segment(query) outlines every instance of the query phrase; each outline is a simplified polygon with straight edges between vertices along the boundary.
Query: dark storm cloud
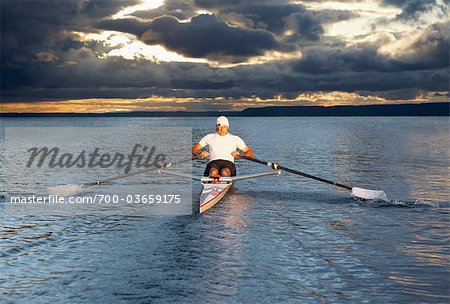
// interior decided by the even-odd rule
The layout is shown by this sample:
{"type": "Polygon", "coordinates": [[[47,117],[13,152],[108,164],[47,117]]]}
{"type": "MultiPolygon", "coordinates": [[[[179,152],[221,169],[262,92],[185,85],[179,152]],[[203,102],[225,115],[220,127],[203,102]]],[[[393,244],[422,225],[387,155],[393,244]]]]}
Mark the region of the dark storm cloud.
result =
{"type": "Polygon", "coordinates": [[[324,25],[332,24],[333,23],[346,20],[357,17],[358,15],[349,11],[331,10],[324,10],[316,12],[305,11],[292,14],[285,18],[286,28],[294,32],[290,38],[291,41],[295,37],[298,41],[302,41],[303,39],[312,40],[319,40],[324,33],[324,25]]]}
{"type": "Polygon", "coordinates": [[[309,41],[319,41],[324,33],[324,26],[337,22],[353,18],[358,15],[352,12],[336,10],[309,11],[301,4],[290,4],[284,1],[240,1],[236,0],[222,1],[178,1],[168,0],[160,7],[152,10],[136,12],[132,15],[142,19],[104,20],[98,23],[98,28],[124,32],[134,34],[147,44],[154,45],[159,44],[170,50],[187,57],[202,58],[228,63],[237,63],[247,61],[251,57],[263,55],[265,51],[274,50],[284,52],[296,51],[299,45],[304,45],[309,41]],[[209,9],[214,15],[193,15],[199,9],[209,9]],[[178,18],[191,20],[188,22],[179,22],[178,18]],[[289,30],[289,36],[281,37],[289,30]],[[146,32],[142,34],[143,28],[148,27],[146,32]]]}
{"type": "Polygon", "coordinates": [[[210,98],[222,96],[238,99],[242,97],[257,96],[267,99],[279,94],[293,98],[301,92],[327,91],[366,92],[384,92],[395,91],[391,96],[409,98],[412,92],[427,91],[446,91],[448,86],[448,69],[412,71],[369,71],[331,70],[321,74],[310,71],[289,73],[292,62],[250,66],[241,66],[230,68],[213,68],[203,64],[185,63],[173,63],[157,64],[146,61],[131,61],[123,59],[105,60],[98,59],[93,52],[85,48],[71,52],[65,59],[80,62],[73,65],[65,66],[42,62],[30,64],[20,68],[9,68],[5,70],[6,75],[20,75],[19,79],[9,77],[2,95],[3,101],[93,98],[143,98],[153,94],[162,96],[210,98]]]}
{"type": "Polygon", "coordinates": [[[150,26],[149,23],[143,22],[136,19],[128,18],[123,19],[114,20],[110,19],[106,19],[99,21],[96,25],[96,27],[103,30],[116,31],[120,32],[129,33],[137,36],[141,36],[148,28],[150,26]]]}
{"type": "Polygon", "coordinates": [[[409,49],[409,54],[403,59],[412,64],[416,63],[418,66],[415,68],[444,68],[449,66],[449,57],[450,35],[450,21],[443,23],[437,23],[428,27],[424,33],[419,36],[417,40],[413,43],[409,49]]]}
{"type": "Polygon", "coordinates": [[[293,31],[290,41],[305,39],[308,40],[318,40],[324,32],[324,26],[332,23],[350,19],[358,16],[358,14],[350,11],[334,10],[311,11],[301,4],[292,4],[285,1],[242,1],[238,0],[218,1],[201,0],[193,1],[171,1],[166,2],[163,6],[153,10],[136,12],[132,15],[144,19],[153,19],[163,15],[173,16],[179,19],[189,19],[195,15],[195,11],[199,9],[207,9],[216,15],[219,20],[224,21],[231,25],[251,29],[259,29],[267,31],[276,35],[281,35],[284,31],[289,30],[293,31]]]}
{"type": "Polygon", "coordinates": [[[238,67],[230,69],[233,73],[236,80],[233,88],[221,91],[216,89],[214,93],[219,93],[225,96],[236,98],[243,96],[258,96],[262,98],[271,98],[276,95],[281,95],[289,98],[293,98],[302,92],[331,91],[356,92],[364,92],[370,96],[370,92],[393,92],[390,96],[399,99],[413,98],[415,95],[411,92],[432,91],[444,91],[448,89],[448,75],[446,69],[438,70],[425,70],[412,73],[409,71],[402,71],[389,73],[368,71],[362,72],[343,72],[337,71],[328,74],[314,75],[303,73],[287,73],[282,70],[290,65],[286,63],[283,67],[265,66],[248,66],[238,67]],[[246,81],[239,81],[239,79],[246,79],[246,81]]]}
{"type": "MultiPolygon", "coordinates": [[[[413,98],[419,91],[448,91],[448,69],[449,21],[429,26],[399,57],[386,57],[378,52],[382,42],[362,43],[347,47],[337,36],[332,44],[322,36],[328,24],[356,17],[352,12],[336,10],[307,10],[305,6],[279,1],[242,1],[232,0],[208,1],[168,0],[161,8],[132,14],[142,19],[111,20],[110,17],[124,6],[133,5],[132,1],[77,1],[73,0],[55,1],[34,1],[2,1],[1,36],[1,51],[2,75],[1,92],[2,102],[86,98],[143,98],[153,94],[162,96],[210,98],[222,96],[238,99],[243,96],[255,96],[270,98],[279,94],[292,98],[302,92],[327,91],[357,92],[398,99],[413,98]],[[273,50],[286,52],[301,49],[302,59],[254,65],[245,65],[227,68],[216,68],[196,63],[155,63],[144,60],[127,60],[119,58],[100,59],[99,54],[107,53],[110,49],[101,42],[83,42],[69,31],[96,32],[104,29],[132,33],[147,43],[164,45],[167,49],[192,57],[212,59],[222,62],[245,62],[248,58],[273,50]],[[197,9],[206,9],[216,14],[195,16],[197,9]],[[282,36],[287,29],[293,32],[290,36],[282,36]]],[[[399,1],[397,6],[404,7],[406,1],[399,1]]]]}
{"type": "Polygon", "coordinates": [[[174,16],[180,20],[189,19],[197,15],[195,12],[199,10],[207,10],[213,13],[222,20],[228,21],[227,15],[230,14],[240,15],[244,18],[250,18],[255,20],[254,25],[260,29],[268,29],[269,24],[273,26],[270,31],[277,27],[281,30],[284,26],[283,18],[291,14],[305,9],[302,5],[298,5],[290,4],[286,1],[248,0],[225,0],[215,1],[205,0],[201,1],[183,0],[179,1],[173,0],[167,0],[161,7],[151,10],[134,12],[132,15],[143,19],[152,19],[163,16],[174,16]]]}
{"type": "Polygon", "coordinates": [[[283,32],[286,26],[285,22],[285,18],[295,13],[302,13],[306,11],[303,5],[283,4],[259,3],[249,3],[238,7],[232,7],[223,9],[219,11],[219,16],[225,16],[231,13],[239,14],[252,21],[256,29],[257,28],[261,28],[278,34],[283,32]]]}
{"type": "Polygon", "coordinates": [[[48,0],[44,1],[28,0],[21,1],[11,0],[3,0],[1,4],[1,59],[2,65],[15,64],[23,64],[38,59],[36,55],[41,52],[50,52],[56,59],[59,52],[63,52],[71,48],[79,48],[83,46],[68,31],[97,31],[91,26],[95,21],[115,13],[125,6],[138,2],[137,0],[125,1],[93,0],[89,1],[81,0],[48,0]]]}
{"type": "MultiPolygon", "coordinates": [[[[246,1],[242,0],[194,0],[194,2],[197,7],[210,9],[213,8],[224,7],[237,6],[242,4],[246,1]]],[[[250,0],[246,2],[256,2],[251,0],[250,0]]],[[[264,0],[260,1],[264,3],[264,0]]]]}
{"type": "Polygon", "coordinates": [[[273,33],[283,40],[288,43],[294,43],[298,45],[304,45],[311,41],[317,41],[321,40],[325,31],[325,27],[333,23],[351,19],[359,15],[353,12],[340,10],[326,10],[314,11],[306,9],[306,7],[300,4],[292,4],[262,3],[256,2],[254,3],[246,3],[239,7],[233,7],[220,9],[217,13],[219,18],[237,26],[244,26],[257,29],[263,29],[273,33]]]}
{"type": "Polygon", "coordinates": [[[404,50],[404,54],[394,59],[379,54],[378,49],[382,46],[382,42],[374,43],[360,43],[352,47],[341,47],[335,48],[322,46],[306,48],[302,49],[303,57],[293,67],[296,72],[315,74],[323,74],[332,73],[338,71],[347,71],[362,72],[366,71],[383,72],[388,72],[411,71],[433,69],[446,69],[449,65],[449,47],[450,41],[449,36],[450,22],[438,23],[430,26],[410,45],[404,50]]]}
{"type": "Polygon", "coordinates": [[[162,44],[168,49],[189,57],[202,58],[217,58],[225,56],[250,57],[260,55],[267,50],[279,50],[283,47],[275,38],[271,33],[265,31],[244,29],[230,26],[219,20],[213,15],[206,14],[193,17],[190,22],[184,23],[179,22],[176,18],[167,16],[155,19],[149,26],[149,29],[140,37],[146,44],[162,44]]]}
{"type": "Polygon", "coordinates": [[[167,15],[168,16],[173,16],[180,20],[189,19],[195,15],[195,8],[191,0],[166,0],[160,7],[150,10],[137,11],[131,14],[134,16],[142,19],[149,20],[159,17],[167,15]]]}
{"type": "Polygon", "coordinates": [[[82,8],[81,13],[93,18],[102,18],[113,15],[119,11],[123,8],[141,3],[141,0],[77,0],[83,4],[82,8]]]}
{"type": "MultiPolygon", "coordinates": [[[[402,12],[396,16],[396,19],[401,20],[413,20],[422,14],[430,11],[434,8],[438,8],[444,15],[447,11],[447,7],[444,5],[439,5],[437,0],[383,0],[382,3],[386,5],[390,5],[398,7],[402,9],[402,12]]],[[[444,3],[449,4],[449,0],[445,0],[444,3]]]]}
{"type": "Polygon", "coordinates": [[[63,59],[77,62],[77,64],[65,65],[58,65],[42,62],[34,62],[21,67],[11,67],[3,69],[4,77],[2,96],[3,101],[12,101],[18,98],[30,100],[91,98],[130,98],[147,97],[153,94],[172,97],[174,88],[183,90],[201,91],[225,89],[233,86],[233,79],[228,76],[221,76],[221,72],[210,68],[206,65],[174,63],[158,64],[149,62],[144,60],[136,62],[119,58],[111,60],[101,60],[89,49],[74,50],[63,59]]]}
{"type": "Polygon", "coordinates": [[[377,50],[372,48],[367,48],[363,49],[359,48],[353,48],[347,49],[324,47],[320,46],[303,49],[303,57],[293,67],[294,71],[309,74],[323,74],[334,73],[338,71],[349,71],[362,72],[366,71],[385,72],[392,72],[401,70],[408,67],[400,62],[390,60],[377,54],[377,50]]]}

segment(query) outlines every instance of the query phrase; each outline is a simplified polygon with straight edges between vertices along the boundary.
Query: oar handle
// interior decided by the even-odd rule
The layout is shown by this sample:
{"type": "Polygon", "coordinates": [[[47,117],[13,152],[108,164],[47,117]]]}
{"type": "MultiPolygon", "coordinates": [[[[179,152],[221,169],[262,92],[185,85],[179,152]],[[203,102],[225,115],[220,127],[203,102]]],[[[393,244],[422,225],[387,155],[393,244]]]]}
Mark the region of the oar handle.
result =
{"type": "Polygon", "coordinates": [[[241,158],[265,165],[270,167],[273,169],[277,170],[277,169],[285,171],[294,174],[313,179],[322,182],[346,189],[351,191],[352,189],[353,188],[349,186],[344,184],[339,183],[319,177],[315,176],[296,170],[282,166],[277,163],[269,162],[253,158],[243,155],[241,158]]]}

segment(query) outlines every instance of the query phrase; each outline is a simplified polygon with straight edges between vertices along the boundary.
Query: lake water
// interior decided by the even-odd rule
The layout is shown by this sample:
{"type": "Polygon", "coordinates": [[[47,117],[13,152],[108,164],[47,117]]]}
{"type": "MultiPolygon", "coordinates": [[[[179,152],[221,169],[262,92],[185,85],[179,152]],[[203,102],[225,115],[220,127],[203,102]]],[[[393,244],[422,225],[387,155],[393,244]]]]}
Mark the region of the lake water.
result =
{"type": "MultiPolygon", "coordinates": [[[[254,151],[257,158],[272,161],[315,175],[353,186],[386,191],[389,201],[364,201],[353,198],[348,192],[323,183],[286,173],[237,183],[220,203],[203,215],[130,217],[117,215],[87,215],[67,217],[47,216],[13,216],[3,211],[0,215],[0,301],[42,303],[67,301],[72,303],[115,302],[139,303],[146,302],[243,302],[274,303],[282,301],[308,303],[448,303],[450,283],[450,196],[449,119],[443,117],[252,117],[248,118],[231,118],[231,132],[240,135],[254,151]]],[[[83,126],[144,127],[193,127],[192,137],[195,142],[211,131],[215,121],[212,117],[185,118],[2,118],[2,126],[65,127],[83,126]]],[[[238,172],[245,174],[266,171],[266,167],[240,159],[237,163],[238,172]]],[[[2,169],[0,211],[4,209],[11,187],[7,182],[16,177],[5,175],[2,169]]],[[[71,183],[85,182],[85,176],[70,175],[64,182],[71,183]]],[[[194,162],[193,173],[202,174],[205,162],[194,162]]],[[[192,182],[192,191],[197,199],[201,186],[192,182]]],[[[145,177],[131,179],[130,185],[145,183],[145,177]]],[[[1,169],[5,167],[5,159],[0,153],[1,169]]],[[[114,182],[100,187],[115,187],[114,182]]]]}

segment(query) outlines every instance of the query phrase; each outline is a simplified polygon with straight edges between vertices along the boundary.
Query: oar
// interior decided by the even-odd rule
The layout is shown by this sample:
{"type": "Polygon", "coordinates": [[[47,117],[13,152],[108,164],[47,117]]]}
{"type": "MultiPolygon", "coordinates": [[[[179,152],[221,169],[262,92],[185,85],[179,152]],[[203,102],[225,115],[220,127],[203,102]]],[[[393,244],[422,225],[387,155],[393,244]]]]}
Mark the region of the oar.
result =
{"type": "Polygon", "coordinates": [[[102,184],[115,180],[120,179],[139,174],[151,171],[154,171],[163,168],[168,168],[174,165],[178,164],[197,159],[199,157],[197,156],[193,156],[191,157],[182,159],[171,162],[163,163],[160,164],[160,166],[148,168],[132,172],[125,174],[112,177],[102,180],[92,182],[83,184],[83,187],[88,187],[102,184]]]}
{"type": "Polygon", "coordinates": [[[269,162],[262,160],[257,159],[242,155],[241,158],[268,166],[275,170],[282,170],[287,172],[316,180],[322,182],[330,184],[348,190],[352,191],[352,195],[360,198],[367,199],[374,199],[389,200],[384,192],[385,191],[377,190],[371,190],[355,187],[354,187],[329,180],[309,174],[296,170],[282,166],[277,163],[269,162]]]}
{"type": "Polygon", "coordinates": [[[198,156],[192,156],[192,157],[180,159],[175,161],[165,163],[161,163],[160,166],[152,167],[136,171],[121,175],[115,176],[105,179],[87,183],[80,185],[63,185],[52,187],[47,188],[48,193],[51,194],[66,196],[74,195],[83,191],[83,189],[94,186],[104,184],[111,181],[128,177],[146,172],[158,170],[162,168],[167,168],[172,166],[178,164],[190,161],[198,158],[198,156]]]}

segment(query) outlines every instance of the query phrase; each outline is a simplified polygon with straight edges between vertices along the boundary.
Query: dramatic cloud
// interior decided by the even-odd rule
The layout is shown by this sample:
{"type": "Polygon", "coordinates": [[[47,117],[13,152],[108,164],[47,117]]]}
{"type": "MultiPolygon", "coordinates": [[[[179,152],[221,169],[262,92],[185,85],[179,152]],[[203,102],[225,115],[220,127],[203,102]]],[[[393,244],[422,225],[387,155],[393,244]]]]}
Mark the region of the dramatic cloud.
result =
{"type": "Polygon", "coordinates": [[[166,0],[161,6],[152,10],[140,10],[132,13],[133,16],[146,20],[150,20],[158,17],[165,16],[173,16],[180,20],[191,19],[195,14],[196,9],[191,0],[166,0]]]}
{"type": "Polygon", "coordinates": [[[95,20],[109,16],[124,7],[137,2],[137,0],[125,1],[93,0],[89,1],[75,0],[48,0],[44,1],[28,0],[21,1],[5,0],[1,2],[1,54],[2,64],[20,64],[33,60],[39,60],[37,54],[45,52],[51,57],[58,58],[58,53],[83,46],[69,31],[81,31],[88,32],[97,30],[92,27],[95,20]]]}
{"type": "Polygon", "coordinates": [[[302,49],[303,57],[293,67],[296,72],[315,74],[326,74],[338,72],[394,72],[437,69],[446,69],[449,65],[449,38],[450,22],[432,25],[423,33],[413,40],[404,41],[387,41],[383,39],[374,40],[368,39],[350,46],[344,47],[332,47],[316,46],[302,49]],[[389,51],[389,43],[393,43],[392,54],[389,51]],[[379,51],[384,49],[384,53],[379,51]]]}
{"type": "MultiPolygon", "coordinates": [[[[311,11],[301,4],[294,4],[272,1],[243,1],[241,5],[224,5],[221,1],[213,11],[222,19],[236,25],[246,24],[249,27],[257,29],[263,29],[274,33],[278,35],[289,35],[291,40],[295,37],[300,39],[317,40],[323,35],[325,25],[353,18],[359,15],[350,11],[332,10],[311,11]]],[[[214,7],[210,4],[210,8],[214,7]]]]}
{"type": "MultiPolygon", "coordinates": [[[[420,15],[427,12],[432,11],[435,7],[444,13],[446,12],[446,5],[443,3],[440,4],[438,0],[383,0],[383,3],[387,5],[391,5],[399,7],[403,10],[401,13],[397,15],[397,19],[402,20],[407,20],[416,18],[420,15]]],[[[444,0],[448,4],[448,0],[444,0]]]]}
{"type": "Polygon", "coordinates": [[[169,49],[190,57],[205,58],[216,58],[220,56],[239,56],[246,57],[262,55],[265,50],[278,50],[283,47],[276,41],[274,36],[268,32],[260,30],[251,30],[233,27],[228,26],[226,23],[220,21],[213,15],[200,15],[195,17],[188,23],[180,23],[176,18],[170,17],[162,17],[154,20],[147,31],[141,37],[143,41],[149,44],[162,44],[169,49]]]}
{"type": "Polygon", "coordinates": [[[195,16],[195,11],[201,9],[206,9],[217,16],[220,20],[234,26],[252,29],[259,29],[268,31],[277,35],[281,35],[287,31],[292,32],[291,40],[295,37],[305,39],[314,40],[318,40],[324,32],[324,26],[333,23],[357,17],[359,14],[350,11],[334,10],[310,11],[302,4],[292,4],[286,1],[240,1],[236,0],[222,1],[171,1],[167,2],[159,8],[151,11],[139,11],[132,14],[134,16],[145,19],[153,19],[163,15],[173,16],[180,20],[185,20],[195,16]]]}
{"type": "MultiPolygon", "coordinates": [[[[424,1],[390,0],[361,2],[350,0],[336,1],[216,0],[166,0],[160,7],[143,10],[123,11],[142,1],[78,0],[2,0],[1,5],[1,102],[65,100],[76,100],[97,98],[120,99],[144,99],[154,96],[169,98],[183,98],[184,101],[215,99],[209,103],[196,102],[192,108],[205,110],[219,107],[221,100],[234,100],[227,105],[237,108],[240,100],[255,103],[265,100],[275,104],[283,99],[300,101],[319,94],[324,101],[330,95],[353,99],[355,103],[384,100],[417,100],[416,95],[431,98],[448,98],[449,35],[450,23],[448,16],[437,22],[423,16],[445,11],[449,1],[436,0],[424,1]],[[387,10],[391,13],[385,23],[371,29],[371,22],[364,19],[376,20],[387,10]],[[420,15],[422,20],[415,22],[415,18],[420,15]]],[[[151,105],[147,101],[139,105],[151,105]]],[[[154,105],[165,106],[155,101],[154,105]]]]}
{"type": "Polygon", "coordinates": [[[319,12],[315,12],[305,11],[292,14],[285,18],[286,24],[285,29],[291,32],[290,37],[290,41],[294,37],[301,42],[305,39],[308,40],[319,40],[324,33],[324,25],[330,24],[350,19],[355,17],[358,15],[349,11],[329,10],[324,10],[319,12]]]}
{"type": "Polygon", "coordinates": [[[450,22],[446,22],[444,23],[439,23],[429,26],[424,33],[423,33],[408,46],[405,50],[403,56],[400,57],[401,60],[417,69],[425,69],[442,68],[447,69],[449,65],[450,28],[450,22]]]}
{"type": "Polygon", "coordinates": [[[128,18],[126,19],[121,19],[115,20],[111,19],[107,19],[99,21],[96,25],[97,28],[106,30],[115,31],[133,34],[133,35],[140,36],[149,28],[150,24],[145,22],[140,21],[135,19],[128,18]]]}

